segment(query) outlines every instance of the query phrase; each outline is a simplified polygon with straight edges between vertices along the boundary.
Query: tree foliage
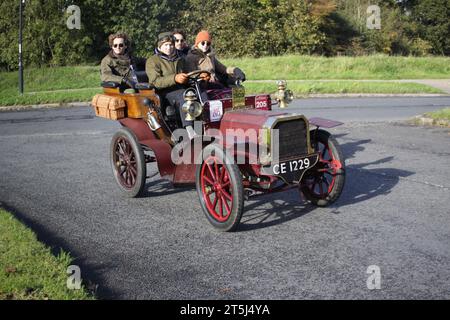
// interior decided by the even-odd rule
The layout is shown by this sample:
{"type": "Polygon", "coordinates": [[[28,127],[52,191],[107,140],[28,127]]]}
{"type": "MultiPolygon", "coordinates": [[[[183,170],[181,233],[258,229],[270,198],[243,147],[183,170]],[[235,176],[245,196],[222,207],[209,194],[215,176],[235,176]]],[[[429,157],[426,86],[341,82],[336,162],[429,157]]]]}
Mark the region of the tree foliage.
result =
{"type": "MultiPolygon", "coordinates": [[[[24,60],[26,65],[59,65],[97,62],[108,52],[107,35],[116,31],[125,31],[131,36],[135,53],[143,57],[152,54],[157,34],[175,28],[182,28],[187,31],[188,39],[193,43],[196,33],[202,29],[208,29],[212,35],[216,51],[222,56],[254,56],[277,55],[289,53],[329,55],[343,54],[354,55],[377,53],[415,55],[438,54],[447,56],[450,52],[450,0],[249,0],[51,0],[26,0],[24,28],[24,60]],[[377,4],[381,9],[381,30],[371,30],[367,28],[367,6],[377,4]],[[81,29],[67,29],[66,22],[68,15],[65,9],[73,3],[81,8],[81,29]]],[[[3,45],[0,61],[0,69],[17,69],[18,45],[18,24],[19,0],[1,0],[0,5],[0,40],[3,45]]]]}

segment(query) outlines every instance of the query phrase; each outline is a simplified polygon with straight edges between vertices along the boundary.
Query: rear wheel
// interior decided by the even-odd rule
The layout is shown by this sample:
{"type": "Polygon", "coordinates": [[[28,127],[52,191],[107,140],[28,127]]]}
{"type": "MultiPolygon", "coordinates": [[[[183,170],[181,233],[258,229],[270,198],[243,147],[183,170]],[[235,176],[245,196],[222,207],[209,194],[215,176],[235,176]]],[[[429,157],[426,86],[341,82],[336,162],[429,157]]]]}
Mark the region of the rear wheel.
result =
{"type": "Polygon", "coordinates": [[[235,231],[240,222],[243,211],[244,201],[244,195],[241,175],[238,166],[234,163],[233,158],[229,157],[218,145],[209,145],[202,151],[206,156],[202,160],[201,164],[197,165],[196,174],[196,187],[202,208],[209,222],[216,228],[222,231],[235,231]]]}
{"type": "Polygon", "coordinates": [[[110,151],[111,166],[113,171],[114,176],[121,190],[129,197],[135,197],[141,195],[144,189],[146,177],[146,162],[142,148],[133,132],[127,128],[121,128],[113,137],[111,142],[110,151]]]}
{"type": "Polygon", "coordinates": [[[316,165],[305,173],[300,185],[300,189],[307,199],[317,206],[325,206],[329,205],[338,199],[343,189],[345,181],[345,163],[338,143],[330,133],[324,130],[319,129],[311,131],[311,143],[315,151],[319,153],[319,160],[316,165]]]}

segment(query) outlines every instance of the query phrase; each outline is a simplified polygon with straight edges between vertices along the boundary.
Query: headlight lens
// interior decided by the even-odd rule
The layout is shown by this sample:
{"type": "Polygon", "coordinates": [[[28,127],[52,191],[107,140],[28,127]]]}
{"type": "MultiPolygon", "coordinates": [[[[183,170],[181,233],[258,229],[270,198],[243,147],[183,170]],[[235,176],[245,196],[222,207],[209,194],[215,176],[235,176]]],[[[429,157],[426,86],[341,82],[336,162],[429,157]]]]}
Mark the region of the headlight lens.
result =
{"type": "Polygon", "coordinates": [[[187,101],[183,104],[182,108],[182,112],[186,113],[186,120],[188,121],[192,121],[194,120],[202,114],[202,105],[197,101],[187,101]]]}

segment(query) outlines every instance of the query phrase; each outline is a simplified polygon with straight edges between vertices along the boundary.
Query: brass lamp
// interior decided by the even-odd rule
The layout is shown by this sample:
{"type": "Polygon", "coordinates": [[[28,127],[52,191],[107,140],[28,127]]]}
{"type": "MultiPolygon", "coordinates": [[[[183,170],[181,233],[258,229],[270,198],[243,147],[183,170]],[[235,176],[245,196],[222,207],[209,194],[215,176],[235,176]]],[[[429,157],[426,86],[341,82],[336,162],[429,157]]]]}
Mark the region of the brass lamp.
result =
{"type": "Polygon", "coordinates": [[[185,101],[182,107],[182,111],[187,114],[185,120],[188,121],[193,121],[202,114],[202,106],[197,100],[197,96],[193,90],[187,89],[189,90],[186,90],[183,96],[185,101]]]}
{"type": "Polygon", "coordinates": [[[285,108],[289,105],[288,104],[292,102],[293,98],[294,98],[293,93],[291,90],[286,90],[287,84],[285,80],[281,80],[277,82],[278,88],[278,90],[275,96],[276,100],[278,101],[280,109],[281,108],[285,108]]]}

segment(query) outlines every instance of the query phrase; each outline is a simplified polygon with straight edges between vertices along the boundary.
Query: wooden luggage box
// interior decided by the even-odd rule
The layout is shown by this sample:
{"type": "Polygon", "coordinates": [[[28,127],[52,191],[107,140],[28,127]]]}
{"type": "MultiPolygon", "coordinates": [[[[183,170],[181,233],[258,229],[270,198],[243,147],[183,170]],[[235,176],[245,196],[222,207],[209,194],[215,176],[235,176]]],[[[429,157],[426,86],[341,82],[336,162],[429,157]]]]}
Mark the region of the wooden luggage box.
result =
{"type": "Polygon", "coordinates": [[[109,119],[114,120],[125,118],[126,104],[124,100],[120,98],[102,94],[98,94],[93,97],[92,101],[92,105],[94,109],[97,116],[109,119]]]}
{"type": "Polygon", "coordinates": [[[95,110],[97,116],[115,120],[121,119],[126,117],[133,118],[147,118],[148,107],[143,104],[143,100],[147,98],[152,101],[155,106],[160,107],[160,102],[158,96],[153,89],[149,90],[142,90],[138,93],[120,93],[119,90],[105,88],[104,91],[107,94],[97,94],[92,100],[92,105],[95,110]]]}

